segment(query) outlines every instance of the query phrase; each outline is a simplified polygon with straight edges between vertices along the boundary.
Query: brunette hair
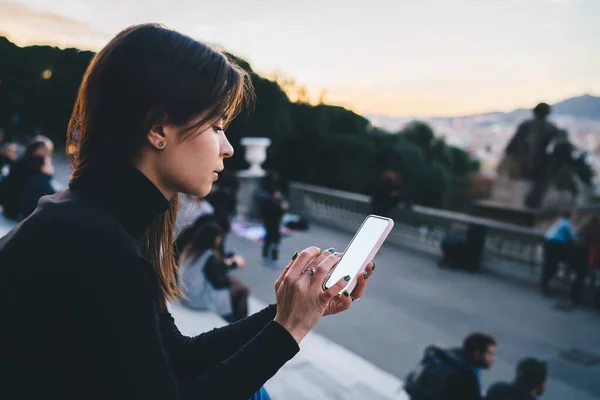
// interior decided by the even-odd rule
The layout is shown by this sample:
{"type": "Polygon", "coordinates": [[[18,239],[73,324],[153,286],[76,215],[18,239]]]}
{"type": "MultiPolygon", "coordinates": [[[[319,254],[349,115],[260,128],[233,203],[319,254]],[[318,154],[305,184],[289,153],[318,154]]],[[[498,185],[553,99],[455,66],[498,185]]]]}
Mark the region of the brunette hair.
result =
{"type": "MultiPolygon", "coordinates": [[[[206,124],[214,123],[222,117],[228,123],[253,96],[252,85],[248,74],[222,53],[187,36],[158,24],[143,24],[126,28],[115,36],[92,60],[83,77],[68,127],[67,140],[68,158],[73,169],[71,183],[98,173],[111,176],[131,164],[140,151],[149,131],[156,126],[168,123],[183,128],[181,140],[185,140],[189,133],[206,124]],[[196,121],[201,113],[207,114],[201,121],[196,121]]],[[[157,218],[141,238],[142,253],[155,267],[160,280],[163,303],[180,295],[177,286],[177,266],[174,256],[174,230],[178,206],[178,195],[170,201],[170,208],[157,218]]]]}

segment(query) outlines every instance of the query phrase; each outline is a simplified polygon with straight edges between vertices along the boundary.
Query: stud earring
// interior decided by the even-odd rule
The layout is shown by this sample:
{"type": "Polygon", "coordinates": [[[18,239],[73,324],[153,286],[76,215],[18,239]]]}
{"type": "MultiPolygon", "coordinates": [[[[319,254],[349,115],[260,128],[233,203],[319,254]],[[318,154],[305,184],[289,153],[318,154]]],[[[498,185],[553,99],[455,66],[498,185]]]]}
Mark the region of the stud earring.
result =
{"type": "Polygon", "coordinates": [[[163,141],[162,141],[158,143],[158,147],[162,149],[165,145],[163,141]]]}

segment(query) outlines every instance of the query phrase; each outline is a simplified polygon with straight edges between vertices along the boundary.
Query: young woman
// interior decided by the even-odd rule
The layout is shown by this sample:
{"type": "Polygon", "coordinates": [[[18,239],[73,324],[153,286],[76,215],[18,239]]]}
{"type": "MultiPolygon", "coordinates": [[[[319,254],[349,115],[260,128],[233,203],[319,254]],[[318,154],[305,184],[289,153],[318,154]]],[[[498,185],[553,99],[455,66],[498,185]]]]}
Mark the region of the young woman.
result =
{"type": "Polygon", "coordinates": [[[223,130],[250,92],[249,77],[223,55],[186,36],[157,25],[139,25],[121,31],[93,58],[80,86],[69,127],[67,148],[75,148],[72,175],[68,191],[43,198],[36,211],[0,240],[0,313],[3,327],[0,331],[0,368],[3,372],[2,398],[119,399],[248,399],[299,350],[298,344],[323,315],[347,310],[351,298],[361,297],[367,281],[362,278],[351,296],[335,296],[345,286],[343,281],[323,292],[322,283],[339,257],[312,247],[294,255],[275,285],[277,304],[234,324],[192,338],[181,335],[165,305],[178,294],[173,246],[174,227],[179,192],[201,197],[207,195],[232,150],[223,130]]]}

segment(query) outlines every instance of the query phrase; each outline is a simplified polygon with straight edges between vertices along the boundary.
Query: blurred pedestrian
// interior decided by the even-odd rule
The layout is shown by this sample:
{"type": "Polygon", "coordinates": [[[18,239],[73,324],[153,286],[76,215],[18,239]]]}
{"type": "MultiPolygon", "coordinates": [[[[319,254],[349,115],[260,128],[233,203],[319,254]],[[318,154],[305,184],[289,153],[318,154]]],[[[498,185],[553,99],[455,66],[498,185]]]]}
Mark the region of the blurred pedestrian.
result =
{"type": "Polygon", "coordinates": [[[289,208],[289,204],[283,194],[280,185],[280,178],[278,173],[271,171],[261,180],[258,197],[260,210],[265,233],[262,250],[263,266],[278,268],[279,250],[281,239],[280,225],[283,215],[289,208]]]}
{"type": "Polygon", "coordinates": [[[540,397],[545,391],[548,372],[547,363],[543,361],[532,358],[526,358],[521,360],[518,364],[515,377],[513,383],[499,382],[491,386],[486,395],[486,400],[534,400],[540,397]]]}
{"type": "Polygon", "coordinates": [[[401,201],[405,200],[405,195],[401,176],[396,170],[385,170],[381,175],[378,183],[376,186],[371,199],[371,206],[373,214],[384,216],[389,216],[389,214],[401,201]]]}
{"type": "Polygon", "coordinates": [[[546,294],[549,292],[549,283],[551,279],[557,271],[559,262],[571,263],[573,252],[573,246],[577,238],[574,228],[573,222],[575,215],[573,211],[566,211],[561,214],[545,233],[544,246],[543,244],[544,258],[541,280],[541,291],[546,294]]]}
{"type": "Polygon", "coordinates": [[[462,348],[445,350],[435,346],[429,346],[425,351],[424,357],[419,364],[407,377],[405,381],[405,389],[411,400],[433,400],[437,399],[454,400],[482,400],[482,389],[480,375],[481,369],[489,369],[495,361],[496,343],[495,339],[485,333],[473,333],[465,338],[462,348]]]}

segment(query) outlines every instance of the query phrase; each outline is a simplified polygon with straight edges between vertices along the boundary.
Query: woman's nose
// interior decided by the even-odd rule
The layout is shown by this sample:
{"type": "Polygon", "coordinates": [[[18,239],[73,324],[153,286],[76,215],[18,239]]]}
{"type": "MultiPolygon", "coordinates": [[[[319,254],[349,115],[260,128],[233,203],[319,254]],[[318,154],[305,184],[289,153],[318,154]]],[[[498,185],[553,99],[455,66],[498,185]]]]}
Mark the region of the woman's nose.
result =
{"type": "Polygon", "coordinates": [[[228,140],[226,136],[223,133],[221,144],[221,156],[224,158],[228,158],[233,156],[234,154],[234,150],[231,144],[228,140]]]}

